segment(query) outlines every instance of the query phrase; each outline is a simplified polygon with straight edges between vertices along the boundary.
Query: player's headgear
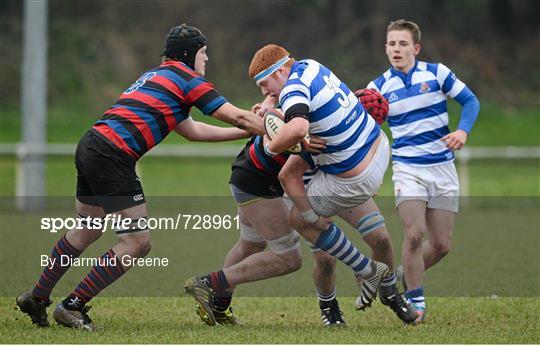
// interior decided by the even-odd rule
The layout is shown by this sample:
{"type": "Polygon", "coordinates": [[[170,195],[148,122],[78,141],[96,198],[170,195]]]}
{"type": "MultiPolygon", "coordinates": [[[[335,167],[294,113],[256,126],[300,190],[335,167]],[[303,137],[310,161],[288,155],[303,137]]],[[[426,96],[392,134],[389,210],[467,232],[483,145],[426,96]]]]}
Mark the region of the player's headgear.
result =
{"type": "Polygon", "coordinates": [[[172,59],[181,61],[193,69],[194,69],[195,57],[199,49],[207,45],[207,40],[200,30],[194,27],[183,24],[171,28],[166,38],[165,46],[162,55],[172,59]]]}

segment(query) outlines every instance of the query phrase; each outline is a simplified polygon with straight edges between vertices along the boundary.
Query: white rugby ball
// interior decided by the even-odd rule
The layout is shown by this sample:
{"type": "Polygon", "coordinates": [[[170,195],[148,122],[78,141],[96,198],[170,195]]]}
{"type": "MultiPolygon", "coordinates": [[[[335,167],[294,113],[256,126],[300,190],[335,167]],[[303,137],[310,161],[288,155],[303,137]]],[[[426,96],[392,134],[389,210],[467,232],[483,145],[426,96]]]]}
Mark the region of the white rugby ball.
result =
{"type": "MultiPolygon", "coordinates": [[[[281,127],[285,125],[285,122],[281,119],[283,119],[283,115],[279,109],[274,109],[266,112],[264,119],[264,123],[265,131],[268,137],[272,140],[277,136],[281,127]]],[[[310,142],[309,134],[306,134],[302,142],[300,142],[288,148],[287,148],[286,152],[294,154],[298,154],[302,152],[310,142]]]]}

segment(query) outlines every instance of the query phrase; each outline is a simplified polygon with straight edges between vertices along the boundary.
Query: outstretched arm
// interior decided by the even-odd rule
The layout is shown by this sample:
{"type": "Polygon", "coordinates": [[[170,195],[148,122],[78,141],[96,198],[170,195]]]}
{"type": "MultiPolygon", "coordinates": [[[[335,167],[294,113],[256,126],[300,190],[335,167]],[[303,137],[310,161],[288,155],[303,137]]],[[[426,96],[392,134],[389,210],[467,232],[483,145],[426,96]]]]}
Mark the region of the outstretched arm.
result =
{"type": "Polygon", "coordinates": [[[252,133],[257,134],[264,135],[265,131],[264,130],[263,119],[254,114],[248,111],[238,108],[231,104],[227,102],[225,103],[212,113],[213,117],[220,120],[242,129],[246,130],[252,133]]]}
{"type": "Polygon", "coordinates": [[[211,125],[193,120],[191,117],[189,117],[176,126],[175,131],[182,136],[190,141],[211,142],[230,141],[249,137],[252,135],[248,132],[237,128],[225,128],[211,125]]]}

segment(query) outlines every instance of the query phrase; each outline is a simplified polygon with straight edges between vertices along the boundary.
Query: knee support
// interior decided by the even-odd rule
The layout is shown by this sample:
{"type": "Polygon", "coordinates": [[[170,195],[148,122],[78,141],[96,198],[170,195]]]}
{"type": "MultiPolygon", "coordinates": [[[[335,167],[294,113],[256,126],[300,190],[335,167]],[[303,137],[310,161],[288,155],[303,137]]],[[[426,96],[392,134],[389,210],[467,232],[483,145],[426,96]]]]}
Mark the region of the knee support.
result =
{"type": "Polygon", "coordinates": [[[292,231],[288,234],[279,238],[274,239],[268,241],[268,243],[270,250],[277,254],[282,254],[298,249],[300,245],[299,241],[300,237],[297,231],[291,230],[292,231]]]}
{"type": "Polygon", "coordinates": [[[82,215],[81,213],[77,212],[76,223],[76,228],[80,228],[88,230],[102,230],[103,228],[103,218],[99,218],[82,215]]]}
{"type": "Polygon", "coordinates": [[[255,243],[265,243],[266,241],[257,231],[256,229],[243,223],[240,223],[240,238],[248,242],[255,243]]]}
{"type": "Polygon", "coordinates": [[[136,219],[132,219],[130,224],[126,225],[122,225],[123,227],[118,226],[115,228],[115,232],[117,236],[125,236],[137,233],[148,232],[147,217],[141,217],[136,219]]]}
{"type": "Polygon", "coordinates": [[[355,228],[360,234],[363,237],[369,234],[377,229],[385,226],[385,220],[379,211],[375,211],[364,216],[356,223],[355,228]]]}

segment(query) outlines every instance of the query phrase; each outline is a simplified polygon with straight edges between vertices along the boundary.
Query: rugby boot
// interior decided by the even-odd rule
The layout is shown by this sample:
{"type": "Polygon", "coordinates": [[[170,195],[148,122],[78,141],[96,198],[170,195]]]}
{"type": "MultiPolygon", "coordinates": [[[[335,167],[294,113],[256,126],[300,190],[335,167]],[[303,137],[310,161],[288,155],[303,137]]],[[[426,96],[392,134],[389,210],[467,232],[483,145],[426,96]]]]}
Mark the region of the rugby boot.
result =
{"type": "Polygon", "coordinates": [[[52,301],[49,299],[43,301],[36,298],[32,295],[31,291],[26,291],[16,298],[16,303],[20,310],[30,316],[33,323],[40,327],[48,327],[49,323],[47,315],[46,308],[51,305],[52,301]]]}
{"type": "Polygon", "coordinates": [[[382,282],[390,273],[389,267],[384,263],[372,260],[371,264],[373,269],[371,276],[368,278],[363,278],[356,274],[356,279],[361,292],[359,297],[356,299],[355,304],[357,310],[364,310],[368,307],[370,307],[372,303],[376,298],[379,287],[382,282]]]}
{"type": "Polygon", "coordinates": [[[333,299],[332,301],[319,301],[319,306],[321,310],[321,314],[323,325],[328,327],[333,326],[346,326],[346,322],[343,318],[343,314],[339,307],[337,299],[333,299]]]}
{"type": "Polygon", "coordinates": [[[53,315],[53,317],[58,324],[69,328],[80,329],[88,331],[93,331],[96,329],[87,313],[91,307],[87,306],[83,306],[80,310],[70,310],[65,308],[62,302],[56,306],[53,315]]]}
{"type": "Polygon", "coordinates": [[[398,318],[407,324],[412,324],[417,318],[417,311],[399,292],[395,284],[390,286],[380,287],[380,299],[382,304],[387,306],[392,309],[398,318]]]}
{"type": "Polygon", "coordinates": [[[216,318],[214,314],[214,305],[213,303],[215,294],[213,289],[210,286],[210,285],[205,278],[198,276],[194,276],[186,281],[184,286],[185,294],[191,295],[196,301],[198,303],[197,308],[197,313],[201,318],[203,322],[211,326],[213,326],[217,324],[216,318]]]}

